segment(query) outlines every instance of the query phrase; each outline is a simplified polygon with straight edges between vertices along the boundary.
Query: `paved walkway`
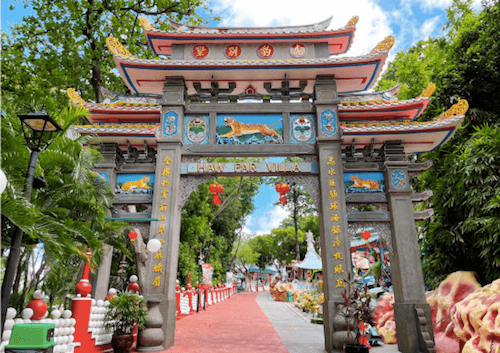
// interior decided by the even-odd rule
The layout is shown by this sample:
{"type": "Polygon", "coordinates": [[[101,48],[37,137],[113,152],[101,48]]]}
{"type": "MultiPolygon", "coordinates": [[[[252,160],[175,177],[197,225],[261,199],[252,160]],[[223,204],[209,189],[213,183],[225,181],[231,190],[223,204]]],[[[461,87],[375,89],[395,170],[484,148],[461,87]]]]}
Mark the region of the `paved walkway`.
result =
{"type": "MultiPolygon", "coordinates": [[[[275,302],[269,292],[245,292],[234,295],[222,302],[196,314],[191,315],[176,322],[175,337],[175,346],[162,353],[224,353],[229,352],[310,353],[325,352],[324,347],[323,325],[312,324],[303,314],[289,303],[283,302],[275,302]]],[[[372,348],[371,352],[380,353],[387,353],[398,352],[397,345],[386,345],[372,348]]]]}
{"type": "MultiPolygon", "coordinates": [[[[324,330],[323,325],[316,324],[312,324],[305,314],[291,304],[286,302],[275,302],[269,292],[264,292],[258,294],[257,302],[262,310],[265,314],[278,334],[282,342],[290,353],[311,353],[326,352],[324,340],[324,330]]],[[[399,352],[396,345],[382,345],[372,348],[369,352],[380,353],[394,353],[399,352]]]]}
{"type": "Polygon", "coordinates": [[[232,296],[228,299],[218,304],[208,307],[206,311],[191,315],[176,322],[175,337],[175,346],[167,350],[166,353],[193,353],[204,352],[208,353],[239,352],[267,352],[284,353],[288,352],[271,324],[256,302],[257,292],[243,292],[232,296]]]}

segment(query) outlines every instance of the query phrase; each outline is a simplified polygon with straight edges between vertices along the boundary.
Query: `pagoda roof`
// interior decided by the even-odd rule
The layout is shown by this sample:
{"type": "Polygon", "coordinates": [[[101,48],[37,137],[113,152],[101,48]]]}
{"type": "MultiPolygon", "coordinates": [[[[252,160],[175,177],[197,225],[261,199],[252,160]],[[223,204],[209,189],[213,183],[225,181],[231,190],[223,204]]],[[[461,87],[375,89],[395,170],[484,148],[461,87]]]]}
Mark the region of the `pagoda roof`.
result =
{"type": "Polygon", "coordinates": [[[345,102],[359,101],[382,100],[391,101],[398,100],[396,96],[400,89],[401,83],[397,85],[384,91],[372,92],[355,93],[347,94],[339,94],[339,98],[343,104],[345,102]]]}
{"type": "MultiPolygon", "coordinates": [[[[399,101],[395,100],[378,99],[372,100],[355,100],[347,101],[343,100],[339,107],[339,116],[341,120],[414,120],[420,116],[429,104],[430,96],[434,93],[436,88],[435,84],[430,83],[426,89],[417,98],[399,101]]],[[[368,95],[360,95],[359,98],[366,98],[368,95]]],[[[358,97],[354,96],[348,96],[352,99],[358,97]]]]}
{"type": "Polygon", "coordinates": [[[114,56],[115,63],[124,81],[131,91],[140,94],[152,94],[161,95],[166,76],[183,76],[186,83],[188,95],[197,93],[192,82],[200,82],[203,88],[209,88],[213,80],[223,84],[235,81],[236,87],[232,93],[236,95],[245,92],[245,88],[251,85],[257,90],[253,93],[268,95],[263,82],[275,82],[280,85],[286,75],[291,87],[299,87],[301,81],[308,82],[303,93],[312,93],[314,89],[314,84],[318,75],[334,75],[337,82],[337,93],[361,92],[372,87],[378,77],[387,58],[389,50],[394,43],[394,37],[390,36],[375,47],[369,54],[363,56],[335,58],[297,59],[229,60],[184,60],[140,59],[136,58],[114,38],[108,38],[107,43],[114,56]]]}
{"type": "MultiPolygon", "coordinates": [[[[108,102],[100,103],[87,103],[82,100],[83,104],[91,113],[90,120],[95,123],[102,122],[160,122],[161,97],[153,97],[122,95],[111,91],[105,88],[101,89],[107,99],[108,102]]],[[[429,95],[435,91],[435,85],[430,84],[419,97],[413,99],[398,101],[388,101],[384,100],[368,101],[355,101],[347,103],[341,103],[338,108],[340,121],[367,120],[414,120],[424,111],[430,100],[429,95]]],[[[80,104],[79,95],[73,90],[69,89],[68,94],[74,103],[80,104]]]]}
{"type": "MultiPolygon", "coordinates": [[[[289,26],[273,27],[211,27],[188,25],[182,24],[169,19],[167,20],[172,28],[177,31],[186,32],[190,32],[194,31],[212,33],[231,33],[235,31],[245,31],[249,32],[266,30],[264,31],[274,31],[278,32],[289,31],[294,31],[309,30],[307,31],[325,30],[331,23],[333,16],[323,21],[308,25],[289,26]]],[[[145,17],[141,17],[140,21],[143,27],[151,26],[145,17]]]]}
{"type": "MultiPolygon", "coordinates": [[[[368,146],[374,143],[374,147],[379,148],[387,141],[400,140],[404,146],[406,154],[413,154],[431,151],[450,140],[463,120],[468,107],[467,100],[461,99],[453,106],[438,118],[432,121],[422,122],[365,123],[361,124],[340,124],[343,134],[343,146],[368,146]]],[[[72,126],[72,130],[83,135],[99,135],[101,142],[117,142],[120,148],[126,149],[128,139],[132,146],[143,146],[145,139],[150,147],[156,145],[156,133],[160,126],[157,122],[153,124],[124,124],[92,125],[72,126]]]]}
{"type": "Polygon", "coordinates": [[[156,29],[143,17],[140,18],[140,22],[147,40],[148,44],[153,52],[158,55],[170,55],[172,52],[172,45],[181,44],[196,44],[200,43],[207,44],[216,44],[253,43],[277,43],[298,42],[305,43],[309,42],[314,43],[328,43],[329,49],[329,54],[341,54],[347,52],[352,42],[359,17],[355,16],[348,23],[345,27],[337,30],[326,30],[332,18],[316,24],[301,26],[279,27],[243,28],[213,28],[182,25],[172,21],[170,23],[174,30],[168,31],[163,31],[156,29]]]}

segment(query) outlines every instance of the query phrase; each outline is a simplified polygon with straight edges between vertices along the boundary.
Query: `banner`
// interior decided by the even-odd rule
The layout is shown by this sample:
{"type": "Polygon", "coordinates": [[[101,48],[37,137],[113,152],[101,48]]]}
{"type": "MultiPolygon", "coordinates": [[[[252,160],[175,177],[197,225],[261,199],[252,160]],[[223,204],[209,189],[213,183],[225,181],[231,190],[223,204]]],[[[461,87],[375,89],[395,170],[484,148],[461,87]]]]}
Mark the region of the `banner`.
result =
{"type": "Polygon", "coordinates": [[[203,284],[209,285],[210,286],[212,285],[213,271],[212,264],[207,263],[203,263],[202,265],[203,273],[203,284]]]}

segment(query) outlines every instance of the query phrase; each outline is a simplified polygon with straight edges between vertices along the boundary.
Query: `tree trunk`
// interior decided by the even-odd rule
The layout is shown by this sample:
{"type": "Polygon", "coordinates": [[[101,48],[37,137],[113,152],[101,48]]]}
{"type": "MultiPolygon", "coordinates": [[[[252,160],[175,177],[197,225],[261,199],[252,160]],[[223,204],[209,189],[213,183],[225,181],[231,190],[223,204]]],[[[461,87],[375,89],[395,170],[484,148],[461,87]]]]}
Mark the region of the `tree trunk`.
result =
{"type": "Polygon", "coordinates": [[[102,102],[102,98],[100,90],[102,82],[102,78],[101,77],[102,73],[100,68],[96,67],[92,67],[92,74],[91,83],[93,87],[97,103],[101,103],[102,102]]]}

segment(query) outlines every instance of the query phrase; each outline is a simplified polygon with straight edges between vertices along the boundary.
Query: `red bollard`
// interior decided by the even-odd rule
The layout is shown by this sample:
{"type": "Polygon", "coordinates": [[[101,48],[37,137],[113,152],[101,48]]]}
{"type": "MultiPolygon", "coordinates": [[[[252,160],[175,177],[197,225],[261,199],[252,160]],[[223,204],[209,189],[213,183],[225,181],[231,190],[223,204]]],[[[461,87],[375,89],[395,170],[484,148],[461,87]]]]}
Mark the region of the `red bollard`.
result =
{"type": "Polygon", "coordinates": [[[176,319],[180,319],[181,315],[180,308],[180,285],[178,280],[177,279],[176,288],[176,309],[177,313],[176,315],[176,319]]]}

